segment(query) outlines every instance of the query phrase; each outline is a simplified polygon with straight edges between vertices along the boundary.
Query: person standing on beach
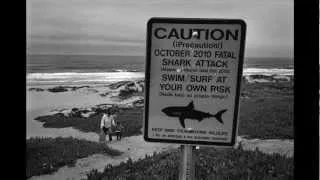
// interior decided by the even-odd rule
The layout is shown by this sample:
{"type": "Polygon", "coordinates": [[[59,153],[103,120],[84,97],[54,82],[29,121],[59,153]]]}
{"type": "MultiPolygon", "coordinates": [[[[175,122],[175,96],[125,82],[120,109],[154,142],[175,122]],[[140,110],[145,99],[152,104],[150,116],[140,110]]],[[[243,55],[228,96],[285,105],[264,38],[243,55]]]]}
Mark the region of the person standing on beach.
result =
{"type": "Polygon", "coordinates": [[[101,130],[104,132],[104,136],[109,135],[109,141],[112,141],[112,129],[111,131],[112,126],[115,126],[114,115],[113,117],[112,111],[108,110],[110,111],[107,111],[107,112],[103,114],[100,125],[101,130]]]}

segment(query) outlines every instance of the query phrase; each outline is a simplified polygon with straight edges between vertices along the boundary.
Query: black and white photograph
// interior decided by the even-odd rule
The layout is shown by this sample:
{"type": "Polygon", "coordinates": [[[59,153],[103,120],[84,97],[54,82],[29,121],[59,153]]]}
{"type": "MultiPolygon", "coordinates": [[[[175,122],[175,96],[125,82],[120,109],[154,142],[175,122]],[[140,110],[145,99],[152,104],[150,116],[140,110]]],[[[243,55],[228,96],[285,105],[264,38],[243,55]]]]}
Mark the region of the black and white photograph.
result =
{"type": "Polygon", "coordinates": [[[227,0],[223,1],[213,0],[165,0],[161,1],[149,0],[125,0],[121,1],[101,0],[27,0],[26,6],[26,179],[31,180],[142,180],[270,180],[295,179],[294,146],[294,0],[227,0]]]}

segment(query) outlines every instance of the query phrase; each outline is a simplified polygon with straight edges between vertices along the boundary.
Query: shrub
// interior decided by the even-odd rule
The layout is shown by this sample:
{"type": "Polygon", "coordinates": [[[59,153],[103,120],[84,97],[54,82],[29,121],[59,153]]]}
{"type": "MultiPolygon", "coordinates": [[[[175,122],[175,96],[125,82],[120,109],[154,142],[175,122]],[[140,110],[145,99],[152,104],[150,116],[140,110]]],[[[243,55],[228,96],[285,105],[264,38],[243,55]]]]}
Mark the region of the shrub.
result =
{"type": "Polygon", "coordinates": [[[51,173],[57,171],[61,167],[66,165],[70,166],[74,165],[77,159],[86,157],[92,154],[99,153],[103,154],[107,154],[111,156],[116,156],[121,155],[121,152],[110,148],[104,144],[102,144],[85,140],[81,140],[70,137],[68,138],[63,138],[60,137],[56,138],[33,138],[27,139],[27,144],[26,155],[27,159],[26,170],[26,176],[27,178],[38,175],[51,173]]]}
{"type": "MultiPolygon", "coordinates": [[[[74,108],[70,116],[65,116],[61,113],[59,113],[52,115],[41,116],[34,119],[38,121],[44,122],[43,126],[47,128],[61,128],[72,127],[81,131],[86,132],[94,132],[98,134],[100,133],[100,123],[102,116],[103,109],[99,108],[95,109],[96,113],[92,114],[87,118],[86,117],[82,117],[80,112],[78,108],[74,108]]],[[[116,114],[118,115],[115,120],[121,123],[124,127],[122,135],[124,137],[141,134],[143,109],[139,107],[140,108],[118,108],[119,112],[116,114]]]]}
{"type": "MultiPolygon", "coordinates": [[[[241,149],[231,149],[217,150],[213,148],[204,148],[193,152],[196,154],[195,165],[196,179],[202,179],[207,180],[216,178],[221,179],[248,179],[248,175],[250,179],[293,179],[293,158],[287,158],[278,154],[266,155],[259,151],[244,151],[241,149]]],[[[108,165],[101,173],[94,170],[87,175],[88,180],[99,179],[131,179],[178,179],[179,173],[180,154],[178,150],[170,153],[165,152],[146,157],[135,162],[130,159],[125,163],[115,166],[108,165]]]]}

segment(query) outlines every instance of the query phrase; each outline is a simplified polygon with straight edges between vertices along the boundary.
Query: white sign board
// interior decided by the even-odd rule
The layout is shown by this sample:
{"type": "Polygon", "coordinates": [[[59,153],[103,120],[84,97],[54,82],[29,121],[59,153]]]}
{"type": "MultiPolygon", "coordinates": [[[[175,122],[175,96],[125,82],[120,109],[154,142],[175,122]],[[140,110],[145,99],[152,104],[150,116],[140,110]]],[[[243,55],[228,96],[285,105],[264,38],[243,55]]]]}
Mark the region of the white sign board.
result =
{"type": "Polygon", "coordinates": [[[233,146],[235,142],[237,126],[240,86],[244,54],[245,36],[246,25],[243,20],[199,19],[171,18],[152,18],[148,21],[147,28],[146,81],[145,105],[144,122],[144,140],[151,142],[157,142],[202,145],[233,146]]]}

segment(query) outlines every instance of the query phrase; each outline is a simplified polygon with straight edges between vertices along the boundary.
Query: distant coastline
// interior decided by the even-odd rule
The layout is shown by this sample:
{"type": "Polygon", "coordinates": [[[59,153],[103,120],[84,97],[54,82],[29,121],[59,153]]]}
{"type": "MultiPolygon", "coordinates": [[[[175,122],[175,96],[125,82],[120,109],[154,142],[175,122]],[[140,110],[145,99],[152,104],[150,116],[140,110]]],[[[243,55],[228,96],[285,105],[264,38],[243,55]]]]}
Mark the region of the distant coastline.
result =
{"type": "MultiPolygon", "coordinates": [[[[124,69],[128,71],[140,72],[144,72],[145,64],[145,56],[129,56],[107,55],[33,55],[27,55],[27,73],[40,73],[75,72],[109,72],[113,70],[120,69],[124,69]]],[[[294,65],[293,58],[287,58],[279,57],[281,58],[269,57],[271,58],[263,57],[247,57],[244,61],[244,68],[255,68],[270,69],[274,68],[293,69],[294,65]]]]}

